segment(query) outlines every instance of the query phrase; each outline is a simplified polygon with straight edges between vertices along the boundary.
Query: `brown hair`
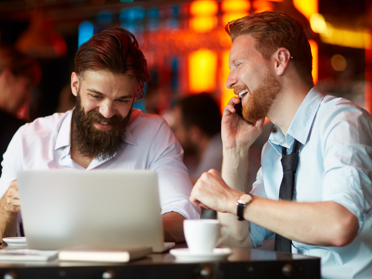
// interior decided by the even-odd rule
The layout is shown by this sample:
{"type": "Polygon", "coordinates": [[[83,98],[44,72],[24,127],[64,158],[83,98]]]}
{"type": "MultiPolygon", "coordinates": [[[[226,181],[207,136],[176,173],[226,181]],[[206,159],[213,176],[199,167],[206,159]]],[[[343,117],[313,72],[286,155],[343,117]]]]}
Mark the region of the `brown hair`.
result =
{"type": "Polygon", "coordinates": [[[277,49],[277,47],[283,47],[289,50],[293,59],[291,59],[300,77],[306,82],[313,85],[312,72],[312,56],[310,46],[303,28],[303,24],[297,19],[282,12],[266,11],[261,13],[252,14],[228,23],[225,27],[225,29],[233,41],[240,35],[251,35],[256,41],[255,47],[267,60],[277,49]]]}
{"type": "Polygon", "coordinates": [[[89,39],[88,41],[81,45],[76,54],[75,59],[75,72],[80,76],[85,70],[108,70],[115,74],[123,74],[128,75],[134,78],[139,82],[140,88],[138,93],[137,100],[141,99],[143,96],[143,88],[150,77],[147,67],[147,62],[142,52],[138,47],[138,43],[135,37],[131,32],[119,27],[114,27],[96,34],[89,39]]]}
{"type": "Polygon", "coordinates": [[[38,84],[41,78],[41,69],[38,63],[33,58],[26,54],[19,51],[13,47],[9,46],[2,46],[0,49],[0,72],[5,69],[9,69],[14,76],[20,76],[25,77],[30,79],[31,83],[38,84]]]}

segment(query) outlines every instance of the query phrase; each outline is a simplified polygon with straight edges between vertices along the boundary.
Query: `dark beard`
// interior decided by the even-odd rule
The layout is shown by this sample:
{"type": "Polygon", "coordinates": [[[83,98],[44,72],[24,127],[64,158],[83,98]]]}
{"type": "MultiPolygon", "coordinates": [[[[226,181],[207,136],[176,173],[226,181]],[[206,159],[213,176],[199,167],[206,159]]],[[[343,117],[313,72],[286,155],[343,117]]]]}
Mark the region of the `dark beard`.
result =
{"type": "Polygon", "coordinates": [[[248,100],[243,105],[243,117],[250,122],[254,123],[263,118],[267,115],[277,95],[283,87],[281,85],[269,71],[267,71],[266,76],[261,86],[258,87],[253,93],[249,92],[248,100]]]}
{"type": "Polygon", "coordinates": [[[71,139],[74,145],[76,145],[78,150],[84,157],[93,158],[97,157],[100,160],[104,160],[113,157],[118,150],[125,139],[125,131],[130,118],[131,110],[129,111],[128,115],[124,118],[117,114],[109,119],[107,119],[100,114],[97,110],[93,110],[86,113],[81,105],[81,101],[79,91],[76,100],[76,106],[72,114],[72,119],[73,121],[71,129],[71,139]],[[95,122],[101,122],[103,121],[112,126],[110,130],[106,131],[97,129],[94,125],[95,122]]]}

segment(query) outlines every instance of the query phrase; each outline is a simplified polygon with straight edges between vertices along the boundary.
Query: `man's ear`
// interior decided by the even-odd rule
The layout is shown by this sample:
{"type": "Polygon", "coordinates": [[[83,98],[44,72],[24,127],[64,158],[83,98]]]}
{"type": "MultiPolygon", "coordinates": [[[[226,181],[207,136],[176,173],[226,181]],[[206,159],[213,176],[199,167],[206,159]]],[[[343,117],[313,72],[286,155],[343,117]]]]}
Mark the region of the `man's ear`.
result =
{"type": "Polygon", "coordinates": [[[280,76],[283,75],[288,66],[289,62],[292,58],[290,53],[287,48],[281,47],[277,49],[278,50],[274,53],[275,69],[276,74],[280,76]]]}
{"type": "Polygon", "coordinates": [[[71,88],[72,92],[75,97],[77,96],[80,84],[79,85],[80,81],[78,75],[74,72],[72,72],[71,77],[71,88]]]}

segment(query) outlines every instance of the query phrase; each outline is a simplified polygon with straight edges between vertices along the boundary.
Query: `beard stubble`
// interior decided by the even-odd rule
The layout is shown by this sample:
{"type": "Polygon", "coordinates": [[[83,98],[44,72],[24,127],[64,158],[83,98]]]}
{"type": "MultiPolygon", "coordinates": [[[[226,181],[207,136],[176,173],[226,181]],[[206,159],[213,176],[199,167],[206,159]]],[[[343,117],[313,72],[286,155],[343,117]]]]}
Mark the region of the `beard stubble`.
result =
{"type": "Polygon", "coordinates": [[[282,88],[281,84],[277,81],[275,77],[267,70],[263,83],[252,93],[250,90],[249,93],[248,99],[243,105],[243,117],[251,123],[255,123],[259,120],[264,118],[268,113],[276,97],[282,88]]]}

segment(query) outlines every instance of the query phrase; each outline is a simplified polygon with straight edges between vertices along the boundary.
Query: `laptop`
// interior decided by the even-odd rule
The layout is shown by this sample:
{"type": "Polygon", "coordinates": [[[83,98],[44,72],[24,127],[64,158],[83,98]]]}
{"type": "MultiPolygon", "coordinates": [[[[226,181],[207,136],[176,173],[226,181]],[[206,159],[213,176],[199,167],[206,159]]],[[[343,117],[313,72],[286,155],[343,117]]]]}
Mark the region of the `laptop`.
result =
{"type": "Polygon", "coordinates": [[[154,252],[162,252],[172,247],[175,243],[164,243],[162,222],[157,179],[157,174],[150,170],[103,170],[87,171],[65,170],[29,170],[17,172],[18,183],[22,213],[23,226],[27,241],[28,249],[55,250],[81,245],[90,245],[110,247],[124,246],[151,246],[154,252]]]}

